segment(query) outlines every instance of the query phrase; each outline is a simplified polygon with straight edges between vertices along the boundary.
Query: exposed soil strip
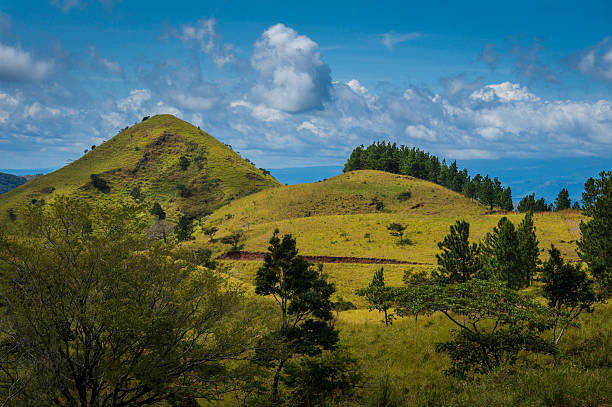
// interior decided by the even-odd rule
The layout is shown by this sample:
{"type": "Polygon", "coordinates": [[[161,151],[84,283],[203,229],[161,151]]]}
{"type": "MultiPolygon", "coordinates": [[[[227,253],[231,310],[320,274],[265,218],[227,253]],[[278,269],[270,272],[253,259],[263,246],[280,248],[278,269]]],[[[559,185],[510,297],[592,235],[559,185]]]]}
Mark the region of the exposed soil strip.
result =
{"type": "MultiPolygon", "coordinates": [[[[351,257],[329,256],[301,256],[306,260],[310,262],[329,263],[346,263],[369,264],[398,264],[421,265],[433,265],[430,263],[424,263],[396,260],[392,259],[370,258],[351,257]]],[[[263,261],[266,253],[260,252],[237,251],[235,252],[228,252],[218,257],[219,260],[236,260],[259,261],[263,261]]]]}

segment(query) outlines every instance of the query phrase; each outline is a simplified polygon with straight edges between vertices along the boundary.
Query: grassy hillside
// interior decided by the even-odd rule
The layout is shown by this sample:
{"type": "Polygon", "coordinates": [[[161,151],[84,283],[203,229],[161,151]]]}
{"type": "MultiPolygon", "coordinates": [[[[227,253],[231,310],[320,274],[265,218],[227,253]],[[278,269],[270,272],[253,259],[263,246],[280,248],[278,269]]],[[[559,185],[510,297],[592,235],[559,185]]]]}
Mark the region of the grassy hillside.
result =
{"type": "MultiPolygon", "coordinates": [[[[581,329],[570,329],[561,344],[562,366],[553,370],[550,357],[521,358],[517,366],[465,381],[446,376],[442,371],[449,367],[448,356],[435,351],[435,343],[448,340],[455,326],[440,314],[397,319],[390,327],[385,327],[381,312],[368,312],[365,299],[356,295],[354,290],[368,285],[380,264],[352,264],[324,264],[324,271],[337,288],[333,298],[352,302],[358,309],[338,312],[335,321],[343,345],[348,347],[359,361],[367,377],[360,394],[363,399],[353,405],[442,406],[450,405],[465,406],[514,405],[521,406],[610,405],[610,373],[609,363],[612,307],[608,304],[598,304],[593,314],[585,313],[580,317],[581,329]]],[[[522,214],[498,212],[490,213],[487,208],[439,185],[405,176],[368,170],[347,173],[322,182],[269,189],[232,202],[213,213],[203,226],[217,226],[216,239],[236,230],[243,230],[246,236],[245,251],[266,251],[269,238],[275,228],[295,236],[300,253],[306,255],[346,256],[394,259],[422,263],[415,265],[384,265],[386,285],[402,286],[404,274],[436,268],[437,242],[441,241],[456,220],[462,218],[470,222],[472,240],[477,241],[493,228],[502,216],[508,216],[516,226],[524,218],[522,214]],[[390,235],[387,226],[393,222],[408,224],[406,235],[410,243],[399,245],[397,238],[390,235]],[[409,199],[399,200],[399,193],[410,191],[409,199]],[[384,203],[377,210],[375,202],[384,203]]],[[[554,243],[569,260],[578,261],[575,241],[579,238],[582,215],[576,211],[535,213],[535,222],[543,260],[548,256],[546,250],[554,243]]],[[[233,277],[244,282],[250,290],[261,261],[223,261],[233,277]]],[[[199,233],[195,244],[209,245],[209,237],[199,233]]],[[[541,289],[538,285],[527,290],[538,294],[541,289]]],[[[218,253],[229,248],[217,243],[218,253]]]]}
{"type": "Polygon", "coordinates": [[[150,118],[123,131],[65,167],[52,173],[36,178],[24,185],[0,196],[0,221],[6,220],[9,207],[16,210],[33,200],[48,200],[59,194],[67,194],[97,199],[127,199],[131,192],[137,187],[146,203],[160,202],[170,217],[180,212],[198,216],[209,212],[234,199],[280,184],[277,180],[251,165],[228,147],[205,132],[171,115],[159,115],[150,118]],[[105,193],[93,187],[90,174],[97,174],[108,183],[110,190],[105,193]]]}
{"type": "MultiPolygon", "coordinates": [[[[524,216],[520,214],[498,212],[490,213],[486,207],[444,187],[423,180],[379,171],[366,170],[346,173],[322,182],[281,187],[260,192],[232,202],[213,213],[205,225],[219,227],[216,237],[223,236],[234,230],[243,230],[247,238],[245,251],[266,251],[268,240],[275,228],[295,236],[302,254],[313,255],[368,257],[394,259],[436,265],[437,244],[448,232],[449,226],[462,217],[471,223],[471,239],[479,240],[494,227],[502,216],[507,216],[517,225],[524,216]],[[394,221],[408,226],[405,233],[410,243],[399,245],[397,238],[390,235],[387,226],[394,221]],[[405,200],[398,199],[400,194],[409,191],[411,196],[405,200]],[[375,202],[383,202],[383,207],[377,210],[375,202]]],[[[581,215],[576,212],[567,212],[535,214],[535,223],[541,248],[549,248],[551,243],[558,247],[567,258],[577,260],[574,241],[578,238],[581,215]]],[[[199,236],[199,241],[206,241],[207,237],[199,236]]]]}

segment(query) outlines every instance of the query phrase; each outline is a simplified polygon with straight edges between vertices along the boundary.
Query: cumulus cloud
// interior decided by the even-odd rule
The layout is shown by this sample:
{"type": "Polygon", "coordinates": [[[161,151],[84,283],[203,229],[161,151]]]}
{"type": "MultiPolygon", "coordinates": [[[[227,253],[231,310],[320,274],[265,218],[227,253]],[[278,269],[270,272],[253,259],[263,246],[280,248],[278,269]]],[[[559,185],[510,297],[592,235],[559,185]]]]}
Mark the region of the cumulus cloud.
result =
{"type": "Polygon", "coordinates": [[[0,43],[0,80],[11,81],[16,81],[39,80],[45,78],[52,72],[54,65],[52,61],[46,60],[37,60],[32,57],[30,53],[19,48],[0,43]]]}
{"type": "Polygon", "coordinates": [[[469,97],[473,100],[478,100],[486,102],[491,102],[497,100],[501,102],[516,102],[520,101],[525,102],[531,102],[538,101],[541,99],[529,92],[528,88],[519,84],[508,82],[502,82],[504,83],[488,85],[473,92],[469,97]]]}
{"type": "Polygon", "coordinates": [[[612,37],[605,37],[604,39],[594,46],[573,56],[573,65],[576,70],[584,74],[593,78],[609,82],[612,81],[612,37]]]}
{"type": "Polygon", "coordinates": [[[234,46],[229,43],[223,43],[215,30],[216,20],[212,17],[207,19],[203,18],[199,20],[193,25],[183,25],[180,31],[175,34],[180,40],[191,45],[197,50],[210,56],[215,64],[221,69],[227,64],[231,64],[236,62],[236,58],[233,52],[234,46]]]}
{"type": "Polygon", "coordinates": [[[381,41],[386,48],[392,50],[395,46],[395,45],[415,39],[416,39],[422,36],[422,33],[416,32],[400,34],[402,33],[396,33],[391,31],[386,33],[381,36],[381,41]]]}
{"type": "Polygon", "coordinates": [[[251,63],[259,78],[259,82],[253,90],[256,96],[265,104],[270,107],[287,112],[294,113],[302,112],[314,109],[322,109],[324,101],[328,100],[331,84],[330,67],[323,62],[318,44],[307,37],[282,24],[277,24],[265,30],[255,44],[254,51],[251,59],[251,63]]]}

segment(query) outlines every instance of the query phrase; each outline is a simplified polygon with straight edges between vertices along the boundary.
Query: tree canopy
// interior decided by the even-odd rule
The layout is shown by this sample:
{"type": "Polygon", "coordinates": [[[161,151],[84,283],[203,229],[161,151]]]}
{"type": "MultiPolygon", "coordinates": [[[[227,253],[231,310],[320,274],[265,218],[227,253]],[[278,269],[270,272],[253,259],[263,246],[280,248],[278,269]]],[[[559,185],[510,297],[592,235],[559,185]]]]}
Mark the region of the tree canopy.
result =
{"type": "Polygon", "coordinates": [[[0,302],[4,305],[0,339],[0,393],[16,405],[97,406],[147,406],[166,400],[185,404],[215,398],[231,384],[235,364],[225,363],[245,354],[260,333],[253,322],[258,315],[250,299],[220,273],[198,266],[174,251],[172,246],[148,240],[143,234],[147,217],[139,207],[106,203],[92,205],[75,198],[58,197],[50,204],[29,206],[23,217],[22,234],[8,236],[0,233],[0,302]]]}
{"type": "Polygon", "coordinates": [[[409,148],[403,145],[398,147],[395,143],[382,143],[374,143],[367,147],[359,146],[354,149],[347,160],[343,170],[345,172],[364,169],[380,170],[398,174],[403,174],[430,181],[441,185],[463,194],[468,198],[477,199],[483,203],[490,206],[491,210],[496,206],[507,211],[513,211],[512,193],[510,187],[504,187],[497,178],[491,179],[487,174],[484,178],[479,174],[470,179],[467,169],[459,170],[455,160],[449,166],[445,160],[440,161],[438,157],[416,148],[409,148]]]}

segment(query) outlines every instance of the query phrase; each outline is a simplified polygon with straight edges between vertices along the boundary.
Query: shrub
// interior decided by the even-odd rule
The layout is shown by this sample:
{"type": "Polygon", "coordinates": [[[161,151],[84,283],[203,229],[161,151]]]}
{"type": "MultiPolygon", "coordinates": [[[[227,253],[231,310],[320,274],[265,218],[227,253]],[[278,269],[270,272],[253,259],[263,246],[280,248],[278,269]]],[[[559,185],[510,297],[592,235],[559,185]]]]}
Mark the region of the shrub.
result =
{"type": "Polygon", "coordinates": [[[411,192],[409,191],[404,191],[397,195],[397,199],[401,202],[405,202],[407,200],[411,197],[411,192]]]}
{"type": "Polygon", "coordinates": [[[90,176],[93,187],[104,193],[106,193],[110,192],[110,187],[109,187],[107,182],[105,179],[101,178],[99,174],[91,174],[90,176]]]}

